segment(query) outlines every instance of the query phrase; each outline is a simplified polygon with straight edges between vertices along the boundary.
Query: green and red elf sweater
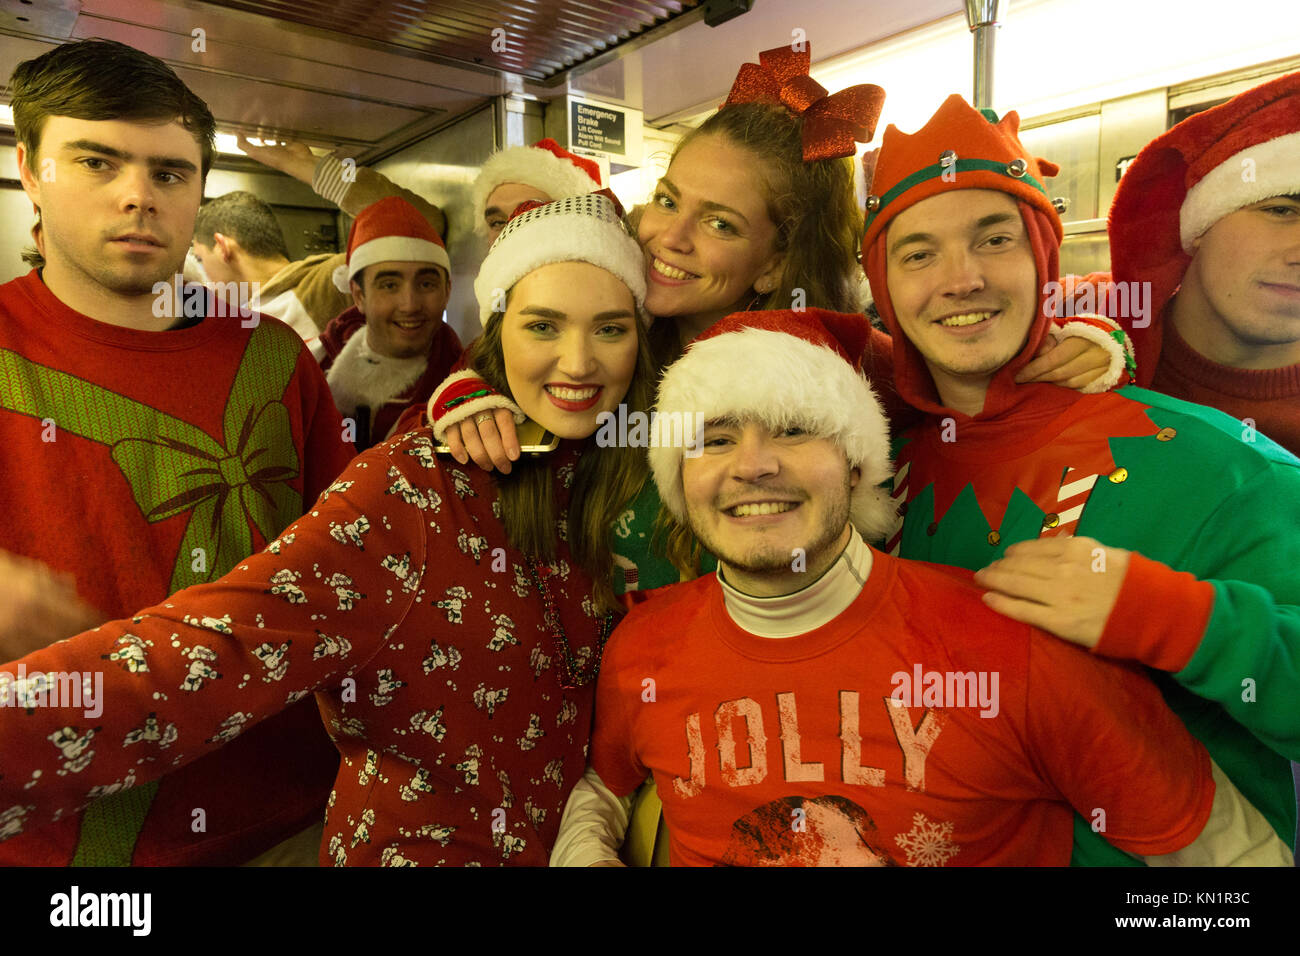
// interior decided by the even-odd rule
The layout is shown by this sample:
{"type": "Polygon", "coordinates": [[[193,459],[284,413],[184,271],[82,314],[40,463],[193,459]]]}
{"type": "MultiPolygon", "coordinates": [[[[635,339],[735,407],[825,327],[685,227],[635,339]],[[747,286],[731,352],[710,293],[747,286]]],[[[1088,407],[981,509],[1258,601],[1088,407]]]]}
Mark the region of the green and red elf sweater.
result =
{"type": "MultiPolygon", "coordinates": [[[[155,603],[180,588],[216,579],[279,534],[349,461],[353,454],[321,373],[298,336],[277,320],[211,316],[187,329],[151,333],[107,325],[65,307],[33,272],[0,287],[0,446],[5,449],[3,475],[10,507],[0,526],[0,547],[74,575],[80,595],[111,619],[155,603]]],[[[303,703],[214,756],[167,777],[161,784],[111,797],[85,816],[66,810],[52,825],[29,831],[0,848],[0,863],[11,865],[225,865],[243,862],[318,819],[336,759],[311,702],[303,703]],[[195,809],[203,809],[203,826],[196,826],[195,809]]],[[[16,784],[13,749],[6,749],[4,777],[16,784]]],[[[23,710],[0,710],[0,719],[21,719],[23,710]]]]}
{"type": "MultiPolygon", "coordinates": [[[[1049,321],[1042,309],[1022,352],[995,375],[981,413],[972,418],[943,406],[924,360],[899,329],[887,297],[882,237],[869,252],[868,267],[882,316],[895,332],[895,384],[902,396],[927,414],[927,421],[903,434],[897,448],[895,490],[904,518],[889,548],[903,557],[978,569],[1000,557],[1009,544],[1043,535],[1075,534],[1136,552],[1096,653],[1141,662],[1152,668],[1170,706],[1289,845],[1296,839],[1296,802],[1288,759],[1300,756],[1300,508],[1300,461],[1269,440],[1220,412],[1136,387],[1087,396],[1048,385],[1015,386],[1013,376],[1031,357],[1049,321]]],[[[1074,864],[1131,865],[1133,861],[1109,846],[1076,816],[1074,864]]],[[[1037,233],[1039,275],[1054,276],[1055,255],[1042,252],[1051,239],[1021,206],[1032,237],[1037,233]]]]}
{"type": "Polygon", "coordinates": [[[267,547],[215,582],[193,586],[130,619],[114,621],[0,668],[0,675],[103,670],[106,708],[91,718],[76,708],[31,707],[0,710],[0,836],[50,820],[102,795],[202,757],[313,692],[342,759],[329,801],[320,860],[340,865],[546,865],[568,793],[585,768],[595,684],[562,679],[570,656],[577,672],[595,670],[602,623],[592,607],[590,578],[574,565],[562,537],[578,447],[569,442],[552,456],[558,549],[550,562],[532,562],[507,542],[493,479],[477,469],[463,471],[436,457],[425,429],[381,444],[358,456],[310,509],[267,547]]]}

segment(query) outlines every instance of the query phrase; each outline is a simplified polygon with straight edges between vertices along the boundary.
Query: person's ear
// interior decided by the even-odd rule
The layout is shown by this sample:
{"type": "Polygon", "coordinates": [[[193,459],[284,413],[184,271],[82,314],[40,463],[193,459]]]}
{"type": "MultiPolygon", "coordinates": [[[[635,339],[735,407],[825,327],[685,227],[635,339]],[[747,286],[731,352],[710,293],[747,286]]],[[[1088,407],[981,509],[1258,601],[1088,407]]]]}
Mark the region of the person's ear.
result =
{"type": "Polygon", "coordinates": [[[850,488],[855,490],[861,479],[861,469],[857,467],[853,467],[850,471],[850,488]]]}
{"type": "Polygon", "coordinates": [[[218,232],[214,233],[213,249],[221,257],[222,261],[228,264],[233,258],[238,247],[237,241],[218,232]]]}
{"type": "Polygon", "coordinates": [[[753,284],[753,290],[765,296],[776,290],[780,285],[782,273],[785,265],[785,253],[775,253],[755,280],[753,284]]]}
{"type": "Polygon", "coordinates": [[[360,283],[355,278],[350,281],[350,289],[354,305],[364,318],[365,315],[364,294],[360,283]]]}
{"type": "Polygon", "coordinates": [[[20,181],[23,189],[34,205],[38,204],[40,190],[37,176],[29,166],[29,157],[26,146],[21,142],[16,145],[16,159],[20,175],[20,181]]]}

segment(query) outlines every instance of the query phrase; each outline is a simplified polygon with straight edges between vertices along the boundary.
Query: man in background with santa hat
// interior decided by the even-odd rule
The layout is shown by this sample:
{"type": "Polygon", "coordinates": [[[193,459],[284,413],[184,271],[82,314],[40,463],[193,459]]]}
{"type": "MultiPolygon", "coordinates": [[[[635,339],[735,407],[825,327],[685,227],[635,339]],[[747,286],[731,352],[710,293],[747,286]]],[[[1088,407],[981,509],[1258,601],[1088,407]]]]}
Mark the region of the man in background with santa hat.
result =
{"type": "Polygon", "coordinates": [[[1108,218],[1113,279],[1120,283],[1151,283],[1152,317],[1142,324],[1123,316],[1137,351],[1137,383],[1177,397],[1216,407],[1244,421],[1242,440],[1254,440],[1255,429],[1300,455],[1300,71],[1264,83],[1218,106],[1189,117],[1144,147],[1122,178],[1108,218]]]}
{"type": "Polygon", "coordinates": [[[461,356],[462,344],[453,329],[442,320],[450,291],[450,261],[441,238],[419,211],[401,198],[391,197],[369,206],[358,215],[349,234],[346,266],[335,273],[336,284],[350,293],[354,305],[333,319],[322,334],[316,349],[336,404],[343,416],[356,422],[356,445],[362,451],[386,437],[409,404],[425,402],[461,356]]]}
{"type": "MultiPolygon", "coordinates": [[[[953,95],[915,135],[886,130],[868,205],[863,257],[881,316],[893,333],[895,383],[900,395],[929,416],[905,435],[898,455],[894,494],[905,519],[889,545],[902,556],[976,569],[990,607],[1107,655],[1138,661],[1152,669],[1170,705],[1285,842],[1294,841],[1297,807],[1288,759],[1300,755],[1300,713],[1294,704],[1300,661],[1300,461],[1262,436],[1254,444],[1240,441],[1240,424],[1218,412],[1135,387],[1087,396],[1048,385],[1015,385],[1014,376],[1031,358],[1050,322],[1048,300],[1056,286],[1062,226],[1043,183],[1057,168],[1030,156],[1018,139],[1018,117],[1012,112],[1000,121],[953,95]]],[[[1094,822],[1078,817],[1076,827],[1076,863],[1119,864],[1130,862],[1103,842],[1094,822]]]]}
{"type": "Polygon", "coordinates": [[[578,156],[562,148],[554,140],[546,138],[530,146],[511,147],[492,154],[483,165],[472,186],[472,201],[477,231],[492,243],[516,208],[525,201],[549,202],[570,196],[586,194],[602,188],[600,168],[593,160],[578,156]]]}
{"type": "Polygon", "coordinates": [[[614,864],[626,819],[626,797],[652,772],[664,801],[673,865],[1064,865],[1071,855],[1071,805],[1087,815],[1106,807],[1108,840],[1159,865],[1290,865],[1290,850],[1194,741],[1147,678],[989,611],[967,573],[899,560],[867,546],[892,524],[893,504],[880,484],[889,475],[888,430],[880,405],[858,367],[870,332],[865,317],[814,310],[735,313],[704,332],[664,375],[656,408],[659,424],[649,461],[665,508],[718,557],[718,573],[664,589],[620,624],[605,651],[598,687],[590,770],[571,795],[552,856],[552,865],[614,864]],[[671,421],[698,420],[704,430],[687,442],[673,442],[671,421]]]}

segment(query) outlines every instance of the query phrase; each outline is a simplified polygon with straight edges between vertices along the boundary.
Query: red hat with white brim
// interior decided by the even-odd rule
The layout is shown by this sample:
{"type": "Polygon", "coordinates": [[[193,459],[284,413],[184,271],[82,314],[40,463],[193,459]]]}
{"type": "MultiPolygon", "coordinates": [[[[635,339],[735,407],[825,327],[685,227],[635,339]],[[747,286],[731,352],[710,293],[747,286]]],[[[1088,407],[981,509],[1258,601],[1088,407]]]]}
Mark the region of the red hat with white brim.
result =
{"type": "Polygon", "coordinates": [[[562,148],[549,137],[529,146],[511,147],[495,153],[484,163],[471,189],[476,230],[485,236],[487,231],[484,215],[487,200],[495,189],[506,183],[516,183],[536,188],[554,200],[592,192],[602,187],[600,168],[593,160],[576,155],[562,148]]]}
{"type": "MultiPolygon", "coordinates": [[[[1113,279],[1118,282],[1151,282],[1151,315],[1159,316],[1180,285],[1201,236],[1226,215],[1271,197],[1300,194],[1300,72],[1295,72],[1253,88],[1220,105],[1187,118],[1145,146],[1121,178],[1109,215],[1109,233],[1113,279]]],[[[1161,322],[1131,332],[1136,350],[1139,384],[1149,384],[1157,363],[1161,322]]]]}
{"type": "Polygon", "coordinates": [[[429,263],[442,267],[450,276],[450,260],[442,240],[435,229],[415,207],[400,197],[389,197],[372,204],[358,214],[349,233],[346,265],[334,271],[334,285],[346,294],[349,290],[351,281],[366,267],[380,262],[395,261],[429,263]]]}
{"type": "Polygon", "coordinates": [[[702,333],[664,373],[656,405],[655,435],[648,457],[662,503],[683,524],[687,519],[681,465],[687,448],[699,448],[702,436],[694,432],[701,413],[705,422],[723,419],[759,422],[773,429],[798,425],[817,437],[828,438],[843,450],[851,467],[860,469],[860,479],[850,498],[850,518],[856,528],[867,540],[882,540],[897,524],[894,502],[882,483],[892,477],[888,422],[878,398],[860,369],[871,328],[863,315],[809,309],[798,311],[769,310],[731,314],[702,333]]]}

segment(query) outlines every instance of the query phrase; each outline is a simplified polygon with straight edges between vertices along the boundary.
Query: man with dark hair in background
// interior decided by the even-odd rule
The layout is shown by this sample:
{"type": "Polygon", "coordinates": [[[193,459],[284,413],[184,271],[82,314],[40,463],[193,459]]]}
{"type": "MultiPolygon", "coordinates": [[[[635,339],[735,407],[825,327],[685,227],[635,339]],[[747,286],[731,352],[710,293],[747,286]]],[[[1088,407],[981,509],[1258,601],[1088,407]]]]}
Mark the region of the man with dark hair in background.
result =
{"type": "MultiPolygon", "coordinates": [[[[253,309],[265,315],[272,315],[289,325],[311,346],[327,323],[351,304],[351,298],[336,287],[333,273],[343,262],[337,253],[322,253],[291,262],[282,231],[270,206],[252,193],[235,190],[202,204],[196,217],[193,241],[194,252],[209,280],[219,287],[232,283],[247,284],[254,299],[253,309]]],[[[228,302],[237,302],[238,288],[226,288],[224,295],[228,302]]]]}
{"type": "MultiPolygon", "coordinates": [[[[353,455],[320,371],[301,340],[281,323],[220,317],[211,300],[194,316],[167,295],[186,255],[213,151],[214,120],[206,105],[160,60],[116,42],[91,40],[65,44],[18,66],[11,81],[21,183],[39,212],[43,268],[0,286],[0,444],[6,451],[3,479],[12,506],[0,526],[0,655],[8,661],[81,629],[53,612],[77,597],[81,614],[110,619],[163,599],[177,589],[221,576],[299,516],[353,455]]],[[[214,754],[152,785],[136,787],[130,774],[112,786],[115,794],[84,813],[31,833],[22,833],[23,807],[9,809],[6,824],[21,833],[0,850],[0,863],[60,865],[218,865],[244,862],[320,820],[336,763],[312,701],[305,701],[214,754]]],[[[140,761],[171,764],[172,729],[147,721],[138,731],[140,761]]],[[[78,746],[59,741],[75,774],[78,753],[93,747],[94,724],[69,713],[78,746]]],[[[295,861],[312,862],[317,850],[308,834],[295,861]]],[[[204,648],[195,647],[195,666],[204,667],[204,648]]]]}

